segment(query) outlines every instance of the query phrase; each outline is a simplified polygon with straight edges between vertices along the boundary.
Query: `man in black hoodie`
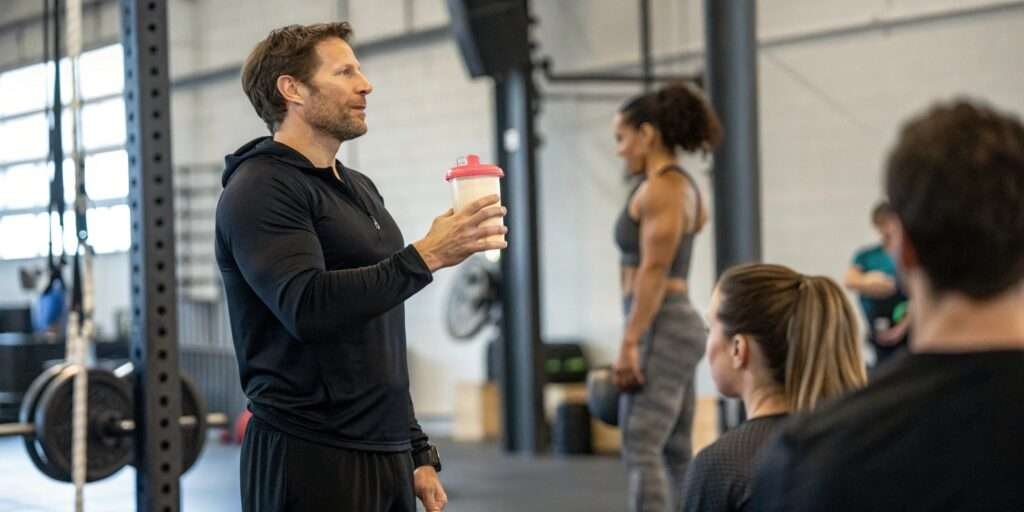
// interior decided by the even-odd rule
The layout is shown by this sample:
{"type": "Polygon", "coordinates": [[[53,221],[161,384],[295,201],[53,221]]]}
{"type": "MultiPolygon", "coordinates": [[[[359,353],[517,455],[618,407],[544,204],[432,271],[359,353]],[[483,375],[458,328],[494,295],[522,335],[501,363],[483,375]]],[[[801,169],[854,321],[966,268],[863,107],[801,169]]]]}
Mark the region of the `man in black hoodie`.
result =
{"type": "Polygon", "coordinates": [[[347,41],[352,30],[346,22],[289,27],[275,30],[252,51],[243,68],[243,89],[273,135],[251,141],[226,158],[224,189],[217,207],[216,254],[224,282],[241,380],[253,417],[246,432],[241,459],[242,502],[245,512],[336,510],[368,512],[413,512],[417,495],[428,511],[441,511],[448,500],[439,480],[440,460],[416,421],[409,391],[403,302],[432,281],[432,271],[459,263],[473,253],[506,247],[486,237],[507,232],[504,227],[480,227],[482,221],[505,214],[492,195],[459,212],[449,211],[435,219],[427,236],[407,246],[371,179],[334,159],[341,143],[366,133],[366,99],[372,89],[347,41]]]}

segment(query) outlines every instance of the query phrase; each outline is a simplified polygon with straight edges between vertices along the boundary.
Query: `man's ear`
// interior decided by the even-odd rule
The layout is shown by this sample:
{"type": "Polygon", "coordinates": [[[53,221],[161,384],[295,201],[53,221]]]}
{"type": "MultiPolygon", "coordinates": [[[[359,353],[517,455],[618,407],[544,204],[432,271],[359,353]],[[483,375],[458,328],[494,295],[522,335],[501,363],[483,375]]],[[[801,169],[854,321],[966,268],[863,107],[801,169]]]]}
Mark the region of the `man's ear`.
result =
{"type": "Polygon", "coordinates": [[[308,93],[306,86],[290,75],[281,75],[277,77],[276,85],[279,93],[286,103],[295,103],[303,106],[305,98],[308,93]]]}
{"type": "Polygon", "coordinates": [[[915,248],[912,244],[907,234],[901,221],[897,218],[893,218],[889,227],[892,238],[890,256],[897,265],[900,270],[905,273],[915,270],[921,265],[915,248]]]}

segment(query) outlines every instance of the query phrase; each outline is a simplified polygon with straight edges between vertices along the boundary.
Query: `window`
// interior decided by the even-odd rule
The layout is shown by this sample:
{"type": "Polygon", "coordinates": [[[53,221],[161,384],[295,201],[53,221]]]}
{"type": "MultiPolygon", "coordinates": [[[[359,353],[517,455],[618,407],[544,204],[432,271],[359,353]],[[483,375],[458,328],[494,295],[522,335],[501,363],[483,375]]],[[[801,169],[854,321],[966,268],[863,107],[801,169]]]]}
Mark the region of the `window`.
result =
{"type": "Polygon", "coordinates": [[[37,64],[0,74],[0,90],[4,90],[4,94],[0,95],[0,116],[6,116],[44,109],[49,95],[52,95],[52,88],[47,87],[49,64],[37,64]]]}
{"type": "Polygon", "coordinates": [[[123,205],[101,208],[94,208],[89,211],[88,221],[89,233],[89,242],[97,252],[102,253],[106,252],[125,251],[130,247],[130,211],[127,205],[123,205]]]}
{"type": "MultiPolygon", "coordinates": [[[[93,150],[115,146],[125,146],[126,128],[124,100],[118,97],[110,100],[85,104],[81,111],[82,132],[81,136],[83,149],[87,152],[93,150]]],[[[72,146],[71,130],[72,126],[70,110],[65,110],[62,128],[65,132],[63,145],[66,153],[70,153],[72,146]]]]}
{"type": "Polygon", "coordinates": [[[46,253],[48,237],[46,227],[46,213],[38,214],[25,214],[7,215],[0,217],[0,239],[7,240],[16,240],[18,243],[8,243],[0,244],[0,257],[5,259],[34,257],[46,253]]]}
{"type": "Polygon", "coordinates": [[[36,163],[34,164],[26,164],[9,167],[0,176],[0,210],[22,209],[43,206],[47,206],[49,199],[49,179],[46,164],[36,163]]]}
{"type": "MultiPolygon", "coordinates": [[[[87,195],[93,200],[114,199],[127,197],[129,180],[127,153],[124,149],[89,155],[85,160],[85,179],[87,195]]],[[[72,173],[72,185],[74,182],[74,174],[72,173]]]]}
{"type": "MultiPolygon", "coordinates": [[[[79,61],[79,66],[81,77],[81,91],[83,99],[87,100],[114,94],[120,94],[123,88],[124,80],[124,72],[123,68],[124,58],[121,45],[112,45],[82,54],[79,61]]],[[[70,99],[70,94],[66,97],[70,99]]]]}
{"type": "MultiPolygon", "coordinates": [[[[53,175],[53,166],[47,164],[49,125],[47,105],[52,99],[53,66],[49,63],[41,63],[0,73],[0,138],[0,239],[19,241],[0,246],[0,259],[41,257],[47,253],[49,237],[47,225],[51,224],[56,235],[58,220],[55,215],[47,221],[47,206],[49,202],[49,183],[53,175]]],[[[86,190],[90,200],[88,215],[90,242],[97,252],[126,251],[130,245],[130,212],[127,206],[128,172],[124,103],[121,95],[124,86],[123,51],[121,45],[117,44],[82,53],[79,63],[82,106],[80,131],[84,156],[86,190]]],[[[63,163],[66,206],[70,210],[65,213],[65,248],[72,252],[76,246],[74,205],[75,168],[70,158],[73,147],[71,110],[65,109],[62,118],[63,144],[66,158],[63,163]]],[[[66,58],[61,64],[61,96],[65,106],[71,101],[70,67],[66,58]]]]}
{"type": "Polygon", "coordinates": [[[48,135],[49,131],[47,118],[42,114],[0,121],[0,139],[4,147],[0,154],[0,164],[31,160],[44,160],[48,151],[48,135]]]}

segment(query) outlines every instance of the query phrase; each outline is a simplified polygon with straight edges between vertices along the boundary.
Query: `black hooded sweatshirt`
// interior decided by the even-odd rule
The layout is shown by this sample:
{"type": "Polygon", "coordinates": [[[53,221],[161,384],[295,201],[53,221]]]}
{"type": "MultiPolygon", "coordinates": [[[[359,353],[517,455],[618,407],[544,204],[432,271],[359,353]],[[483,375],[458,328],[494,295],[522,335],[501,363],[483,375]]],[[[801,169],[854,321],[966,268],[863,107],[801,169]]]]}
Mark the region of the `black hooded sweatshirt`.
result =
{"type": "Polygon", "coordinates": [[[425,449],[428,441],[415,419],[409,389],[403,302],[432,281],[432,274],[414,247],[406,246],[399,228],[385,208],[381,195],[368,177],[337,162],[340,182],[329,168],[317,168],[299,152],[268,137],[255,139],[227,157],[216,215],[216,256],[224,283],[241,382],[253,414],[283,432],[314,442],[347,449],[381,452],[425,449]]]}

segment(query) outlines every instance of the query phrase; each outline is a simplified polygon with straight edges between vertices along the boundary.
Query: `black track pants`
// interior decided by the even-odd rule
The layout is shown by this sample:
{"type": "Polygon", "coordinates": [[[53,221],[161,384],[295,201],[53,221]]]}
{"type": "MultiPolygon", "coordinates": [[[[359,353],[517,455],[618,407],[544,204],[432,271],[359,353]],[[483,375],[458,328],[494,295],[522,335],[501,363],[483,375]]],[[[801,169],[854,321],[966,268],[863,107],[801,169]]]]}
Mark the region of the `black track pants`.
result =
{"type": "Polygon", "coordinates": [[[249,423],[242,446],[240,463],[242,508],[245,512],[416,512],[413,484],[413,463],[409,452],[385,453],[339,449],[305,441],[279,431],[254,417],[249,423]]]}

